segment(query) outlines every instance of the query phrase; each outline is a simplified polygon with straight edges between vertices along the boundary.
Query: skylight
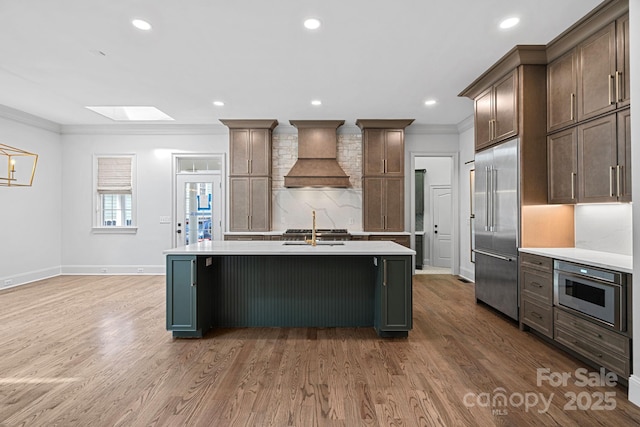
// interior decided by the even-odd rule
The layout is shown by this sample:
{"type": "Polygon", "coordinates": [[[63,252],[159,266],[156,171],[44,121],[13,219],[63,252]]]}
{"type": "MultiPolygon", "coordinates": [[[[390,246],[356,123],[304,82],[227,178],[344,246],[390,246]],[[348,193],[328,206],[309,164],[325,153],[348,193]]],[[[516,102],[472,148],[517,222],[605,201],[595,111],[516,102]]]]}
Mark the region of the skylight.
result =
{"type": "Polygon", "coordinates": [[[153,106],[86,106],[86,108],[111,119],[115,121],[173,121],[174,119],[165,113],[153,106]]]}

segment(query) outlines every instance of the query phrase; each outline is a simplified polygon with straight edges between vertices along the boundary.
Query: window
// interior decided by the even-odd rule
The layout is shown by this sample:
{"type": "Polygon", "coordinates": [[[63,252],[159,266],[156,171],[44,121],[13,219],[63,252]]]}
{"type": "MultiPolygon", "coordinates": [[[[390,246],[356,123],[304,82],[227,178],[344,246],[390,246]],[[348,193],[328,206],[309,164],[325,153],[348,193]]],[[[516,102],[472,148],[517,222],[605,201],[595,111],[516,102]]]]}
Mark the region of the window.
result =
{"type": "Polygon", "coordinates": [[[96,170],[95,190],[96,196],[94,231],[103,232],[135,232],[134,207],[134,177],[135,155],[115,155],[113,156],[96,156],[95,160],[96,170]]]}

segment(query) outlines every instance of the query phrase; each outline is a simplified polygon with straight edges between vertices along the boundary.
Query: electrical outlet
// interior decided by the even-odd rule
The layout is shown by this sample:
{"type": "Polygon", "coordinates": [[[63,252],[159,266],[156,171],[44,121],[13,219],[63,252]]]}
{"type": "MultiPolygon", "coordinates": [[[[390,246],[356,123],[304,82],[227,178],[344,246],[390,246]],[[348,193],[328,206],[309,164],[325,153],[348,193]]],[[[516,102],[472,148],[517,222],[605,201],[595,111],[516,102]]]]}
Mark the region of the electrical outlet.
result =
{"type": "Polygon", "coordinates": [[[101,268],[100,272],[103,273],[107,273],[107,268],[101,268]]]}
{"type": "Polygon", "coordinates": [[[351,225],[355,224],[354,223],[354,218],[349,218],[348,220],[348,224],[351,225]]]}
{"type": "Polygon", "coordinates": [[[144,269],[142,268],[138,268],[137,271],[137,273],[143,273],[144,271],[144,269]]]}
{"type": "Polygon", "coordinates": [[[4,281],[4,286],[9,286],[13,285],[13,280],[9,279],[8,279],[4,281]]]}

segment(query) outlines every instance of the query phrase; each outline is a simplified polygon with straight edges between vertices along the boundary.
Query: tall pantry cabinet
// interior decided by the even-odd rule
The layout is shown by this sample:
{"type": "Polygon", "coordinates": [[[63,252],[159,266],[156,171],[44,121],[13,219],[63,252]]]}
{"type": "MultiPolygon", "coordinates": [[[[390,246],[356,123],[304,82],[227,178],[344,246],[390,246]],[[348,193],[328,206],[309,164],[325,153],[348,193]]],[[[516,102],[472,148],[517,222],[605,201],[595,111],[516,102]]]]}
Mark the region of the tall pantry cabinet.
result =
{"type": "Polygon", "coordinates": [[[219,120],[229,128],[230,160],[229,189],[230,193],[230,209],[229,230],[233,232],[266,231],[271,230],[271,173],[272,131],[278,124],[277,120],[219,120]]]}
{"type": "Polygon", "coordinates": [[[362,178],[363,192],[363,231],[386,232],[404,232],[404,129],[412,123],[413,119],[386,120],[360,119],[355,122],[363,131],[363,174],[362,178]]]}

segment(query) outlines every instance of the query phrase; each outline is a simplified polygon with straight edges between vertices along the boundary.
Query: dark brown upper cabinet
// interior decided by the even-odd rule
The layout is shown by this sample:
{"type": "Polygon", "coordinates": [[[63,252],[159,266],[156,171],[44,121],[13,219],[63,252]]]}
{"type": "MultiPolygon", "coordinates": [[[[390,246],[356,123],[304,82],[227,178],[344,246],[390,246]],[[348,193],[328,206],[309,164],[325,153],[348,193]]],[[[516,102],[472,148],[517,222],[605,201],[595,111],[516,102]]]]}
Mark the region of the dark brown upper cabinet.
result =
{"type": "Polygon", "coordinates": [[[629,79],[629,24],[628,13],[610,22],[591,34],[586,25],[578,26],[576,31],[577,35],[570,34],[565,38],[569,41],[580,37],[580,30],[589,35],[585,39],[563,54],[549,63],[547,69],[548,114],[547,121],[548,132],[552,132],[613,111],[630,104],[629,79]]]}
{"type": "Polygon", "coordinates": [[[508,74],[489,87],[474,100],[475,106],[476,146],[476,150],[484,148],[517,135],[518,131],[518,123],[517,119],[518,109],[518,98],[517,94],[518,80],[518,75],[517,70],[513,70],[508,74]]]}

